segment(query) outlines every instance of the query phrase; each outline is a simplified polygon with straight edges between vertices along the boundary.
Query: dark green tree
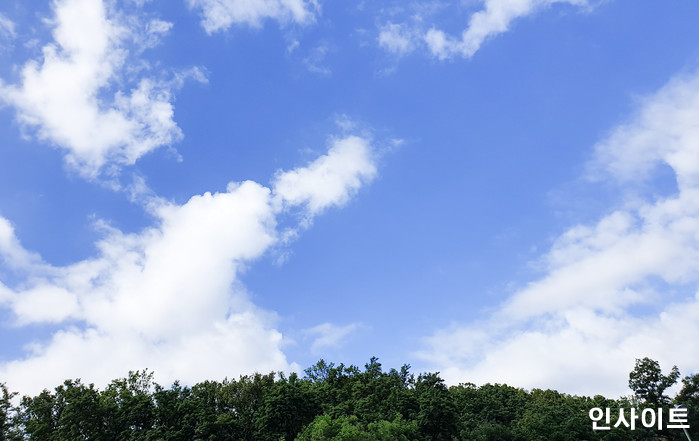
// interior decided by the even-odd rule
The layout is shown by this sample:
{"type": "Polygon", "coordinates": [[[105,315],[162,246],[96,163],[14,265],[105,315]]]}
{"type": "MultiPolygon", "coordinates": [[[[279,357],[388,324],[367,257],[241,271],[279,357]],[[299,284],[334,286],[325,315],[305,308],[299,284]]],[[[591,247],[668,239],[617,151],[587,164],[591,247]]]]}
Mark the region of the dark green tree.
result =
{"type": "Polygon", "coordinates": [[[689,430],[694,440],[699,439],[699,374],[695,374],[690,376],[687,376],[682,379],[683,387],[675,398],[674,402],[675,404],[685,406],[688,410],[688,421],[690,428],[689,430]]]}
{"type": "Polygon", "coordinates": [[[56,388],[55,401],[58,412],[56,435],[59,440],[92,440],[101,439],[105,431],[107,413],[101,404],[99,392],[93,384],[85,385],[81,383],[80,379],[75,380],[66,380],[63,385],[56,388]]]}
{"type": "Polygon", "coordinates": [[[676,383],[680,375],[678,368],[674,365],[669,375],[663,375],[660,366],[658,362],[646,357],[642,359],[636,359],[634,370],[629,375],[629,386],[639,400],[649,405],[653,406],[666,405],[670,403],[670,398],[663,393],[669,388],[676,383]]]}
{"type": "Polygon", "coordinates": [[[195,422],[192,416],[194,407],[191,397],[191,390],[175,382],[168,390],[157,384],[153,393],[154,409],[154,428],[149,431],[148,437],[152,440],[177,441],[190,441],[194,439],[195,427],[195,422]]]}
{"type": "Polygon", "coordinates": [[[24,429],[24,433],[27,439],[34,441],[50,441],[57,440],[58,421],[61,411],[56,400],[56,396],[48,390],[45,390],[35,397],[24,396],[21,401],[20,409],[18,417],[21,425],[24,429]]]}
{"type": "Polygon", "coordinates": [[[454,403],[453,398],[445,384],[443,379],[439,377],[438,373],[426,373],[418,376],[415,386],[415,391],[419,407],[419,411],[416,418],[420,433],[425,441],[450,441],[456,437],[458,433],[457,423],[458,419],[456,407],[454,403]]]}
{"type": "Polygon", "coordinates": [[[152,372],[144,371],[129,372],[128,378],[114,380],[100,394],[101,406],[105,416],[105,439],[119,439],[142,440],[146,439],[149,432],[155,425],[155,405],[153,401],[153,392],[155,388],[152,372]]]}
{"type": "Polygon", "coordinates": [[[5,383],[0,383],[0,441],[18,441],[22,439],[20,426],[18,428],[18,422],[17,409],[13,406],[12,401],[17,395],[17,393],[9,391],[5,383]]]}
{"type": "Polygon", "coordinates": [[[582,397],[576,397],[549,390],[534,389],[530,394],[529,403],[522,415],[515,424],[516,439],[532,441],[572,441],[595,440],[599,437],[592,431],[588,412],[593,406],[590,399],[582,397]]]}
{"type": "Polygon", "coordinates": [[[227,430],[236,436],[233,439],[244,441],[263,440],[267,438],[266,434],[268,430],[265,424],[265,417],[264,413],[266,398],[274,386],[275,380],[275,374],[271,373],[264,375],[257,373],[250,376],[242,376],[238,381],[225,379],[221,386],[220,405],[223,413],[221,422],[229,425],[227,430]]]}
{"type": "Polygon", "coordinates": [[[514,436],[513,432],[514,422],[522,416],[529,403],[529,394],[524,390],[506,385],[494,384],[488,384],[478,387],[470,382],[449,388],[454,398],[456,407],[459,413],[459,429],[460,439],[466,439],[496,441],[512,440],[514,436]]]}
{"type": "Polygon", "coordinates": [[[296,373],[292,373],[288,378],[280,372],[279,379],[270,389],[269,393],[265,397],[265,401],[260,419],[263,428],[267,439],[274,441],[282,440],[291,441],[300,433],[305,426],[312,422],[321,411],[321,407],[316,397],[312,392],[310,380],[300,379],[296,373]]]}
{"type": "Polygon", "coordinates": [[[334,419],[328,415],[321,415],[308,425],[296,439],[296,441],[416,441],[420,439],[416,422],[407,422],[398,417],[392,421],[383,420],[367,424],[363,424],[356,416],[341,416],[334,419]]]}

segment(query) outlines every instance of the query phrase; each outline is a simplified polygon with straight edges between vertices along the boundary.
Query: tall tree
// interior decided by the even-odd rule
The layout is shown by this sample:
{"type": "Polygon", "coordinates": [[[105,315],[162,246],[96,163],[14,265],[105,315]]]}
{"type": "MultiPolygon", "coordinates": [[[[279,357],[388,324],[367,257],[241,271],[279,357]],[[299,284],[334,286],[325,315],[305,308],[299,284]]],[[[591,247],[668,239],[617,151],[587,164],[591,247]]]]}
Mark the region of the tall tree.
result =
{"type": "Polygon", "coordinates": [[[669,375],[663,375],[660,366],[658,362],[647,357],[640,359],[636,359],[634,370],[629,375],[629,387],[633,390],[636,397],[646,403],[653,406],[666,405],[670,403],[670,398],[663,393],[669,388],[676,383],[680,375],[678,368],[674,365],[669,375]]]}
{"type": "Polygon", "coordinates": [[[419,375],[415,386],[415,390],[419,407],[419,412],[416,418],[420,433],[426,441],[451,441],[458,433],[457,423],[458,419],[456,407],[453,398],[445,384],[443,379],[439,377],[438,373],[427,373],[419,375]]]}
{"type": "Polygon", "coordinates": [[[675,398],[675,403],[684,406],[688,409],[688,421],[690,428],[689,430],[694,440],[699,439],[699,374],[696,374],[684,377],[682,381],[683,387],[675,398]]]}
{"type": "Polygon", "coordinates": [[[13,406],[12,401],[17,394],[8,390],[5,383],[0,383],[0,440],[5,441],[17,441],[22,439],[21,433],[17,423],[17,409],[13,406]]]}

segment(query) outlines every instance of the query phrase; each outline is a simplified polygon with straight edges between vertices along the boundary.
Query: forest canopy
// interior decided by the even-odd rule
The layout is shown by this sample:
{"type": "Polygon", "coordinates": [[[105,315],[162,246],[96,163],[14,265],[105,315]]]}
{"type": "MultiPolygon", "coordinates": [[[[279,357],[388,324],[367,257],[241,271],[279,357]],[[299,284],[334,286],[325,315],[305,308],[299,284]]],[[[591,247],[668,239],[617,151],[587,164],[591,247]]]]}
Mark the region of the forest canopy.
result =
{"type": "Polygon", "coordinates": [[[0,440],[164,440],[175,441],[208,440],[315,441],[326,440],[345,441],[540,440],[686,440],[683,429],[646,427],[638,420],[633,430],[622,425],[604,430],[593,430],[590,412],[592,408],[609,409],[612,415],[631,411],[640,416],[645,408],[667,414],[678,405],[687,408],[689,433],[698,438],[699,375],[684,376],[680,392],[671,399],[666,392],[681,377],[676,366],[665,376],[658,362],[648,358],[638,359],[629,376],[629,386],[634,395],[613,399],[599,395],[592,397],[574,396],[552,390],[526,390],[502,384],[475,385],[468,382],[448,387],[438,373],[411,374],[409,365],[385,371],[377,358],[372,358],[364,367],[337,365],[321,360],[305,371],[305,375],[274,373],[243,376],[236,380],[206,381],[187,387],[176,382],[167,388],[155,383],[151,371],[130,372],[126,378],[117,379],[101,390],[78,379],[67,380],[52,391],[46,390],[36,396],[18,396],[1,383],[0,440]]]}

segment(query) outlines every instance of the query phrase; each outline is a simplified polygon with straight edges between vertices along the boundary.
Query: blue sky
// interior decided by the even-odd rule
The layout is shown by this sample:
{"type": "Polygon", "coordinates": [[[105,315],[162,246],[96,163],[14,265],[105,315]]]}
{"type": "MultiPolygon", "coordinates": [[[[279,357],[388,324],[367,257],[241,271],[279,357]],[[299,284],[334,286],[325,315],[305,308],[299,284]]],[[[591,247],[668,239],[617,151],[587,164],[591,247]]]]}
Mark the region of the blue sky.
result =
{"type": "Polygon", "coordinates": [[[0,378],[13,389],[32,394],[75,377],[102,385],[135,369],[152,368],[161,384],[233,377],[255,371],[301,370],[320,359],[361,365],[375,355],[389,368],[409,363],[415,371],[440,371],[450,384],[497,382],[528,388],[550,387],[569,393],[623,395],[634,359],[648,356],[688,374],[699,371],[699,92],[698,3],[686,0],[661,5],[650,1],[537,0],[328,2],[321,0],[58,0],[4,2],[0,11],[0,378]]]}

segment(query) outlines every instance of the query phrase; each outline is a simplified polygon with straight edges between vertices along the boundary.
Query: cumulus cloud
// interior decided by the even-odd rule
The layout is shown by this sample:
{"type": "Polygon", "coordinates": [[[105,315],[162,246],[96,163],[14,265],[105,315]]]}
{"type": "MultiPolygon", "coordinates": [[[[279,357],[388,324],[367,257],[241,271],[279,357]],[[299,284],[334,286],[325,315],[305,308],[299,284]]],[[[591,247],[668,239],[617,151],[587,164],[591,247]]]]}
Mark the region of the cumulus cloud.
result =
{"type": "Polygon", "coordinates": [[[574,226],[558,238],[544,258],[545,275],[517,292],[484,322],[440,330],[427,339],[422,358],[434,361],[450,381],[507,382],[526,387],[551,387],[571,393],[620,395],[628,393],[625,386],[635,358],[652,357],[668,367],[676,364],[687,373],[699,371],[699,364],[694,356],[699,350],[699,163],[699,73],[675,78],[655,94],[642,101],[639,111],[628,122],[616,128],[595,147],[595,167],[604,169],[609,177],[629,185],[652,181],[652,170],[663,164],[673,169],[677,182],[677,193],[662,198],[631,203],[606,215],[595,224],[574,226]]]}
{"type": "Polygon", "coordinates": [[[596,146],[596,155],[595,168],[611,174],[623,182],[631,183],[646,180],[659,165],[663,164],[672,167],[680,190],[690,190],[699,186],[697,169],[699,169],[699,149],[693,148],[699,141],[699,122],[696,118],[699,105],[699,94],[693,92],[699,89],[699,75],[684,75],[671,80],[658,94],[641,100],[641,106],[633,122],[620,126],[605,140],[596,146]]]}
{"type": "Polygon", "coordinates": [[[177,378],[189,383],[208,378],[219,378],[257,371],[288,370],[298,368],[287,361],[283,352],[284,338],[275,328],[274,314],[260,309],[250,302],[240,281],[241,269],[281,242],[277,225],[292,209],[305,211],[305,220],[329,207],[341,205],[376,173],[371,148],[366,139],[352,136],[332,141],[328,153],[304,167],[276,174],[272,189],[251,181],[229,184],[225,192],[198,194],[182,205],[156,199],[149,205],[157,220],[155,225],[138,233],[126,234],[102,222],[97,224],[104,236],[97,244],[98,256],[63,267],[52,266],[22,248],[7,220],[0,217],[0,252],[30,275],[13,287],[1,285],[0,300],[14,315],[16,327],[31,324],[53,324],[60,329],[47,341],[38,342],[27,347],[26,357],[0,365],[0,376],[16,390],[29,394],[75,376],[102,384],[124,374],[124,370],[148,368],[156,372],[159,381],[169,382],[177,378]]]}
{"type": "Polygon", "coordinates": [[[376,174],[375,160],[368,140],[358,136],[349,136],[335,141],[332,147],[327,153],[306,166],[289,171],[278,173],[275,177],[273,184],[276,200],[281,204],[294,206],[304,205],[308,214],[312,216],[333,205],[341,205],[347,202],[363,184],[373,179],[376,174]]]}
{"type": "Polygon", "coordinates": [[[112,174],[120,166],[132,164],[143,155],[161,146],[172,144],[183,136],[173,119],[172,90],[174,84],[141,77],[130,90],[114,90],[115,83],[121,80],[130,45],[137,51],[156,44],[160,37],[169,30],[170,24],[157,19],[143,26],[139,20],[111,11],[109,4],[101,0],[55,0],[52,5],[55,16],[51,22],[53,26],[53,41],[42,48],[42,59],[28,62],[22,67],[18,84],[6,84],[0,81],[0,99],[16,109],[18,122],[24,127],[35,131],[37,137],[56,146],[65,152],[67,162],[85,176],[95,178],[107,167],[112,174]]]}
{"type": "Polygon", "coordinates": [[[317,4],[315,0],[188,0],[189,7],[200,10],[202,18],[202,25],[209,34],[227,29],[234,24],[244,24],[252,26],[260,26],[264,20],[271,19],[283,22],[290,22],[305,24],[313,20],[317,4]]]}
{"type": "Polygon", "coordinates": [[[426,48],[432,56],[442,60],[458,57],[470,58],[477,52],[486,40],[507,31],[514,20],[531,15],[554,4],[561,3],[583,6],[588,5],[588,0],[483,0],[484,7],[470,16],[468,27],[457,37],[448,34],[435,26],[425,30],[422,20],[418,20],[409,25],[401,25],[389,23],[381,27],[378,40],[380,46],[390,52],[400,55],[404,55],[422,46],[426,48]]]}

